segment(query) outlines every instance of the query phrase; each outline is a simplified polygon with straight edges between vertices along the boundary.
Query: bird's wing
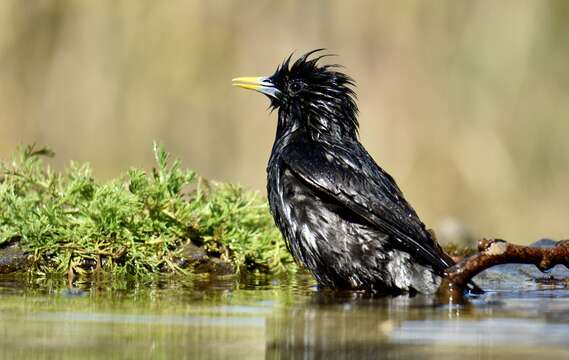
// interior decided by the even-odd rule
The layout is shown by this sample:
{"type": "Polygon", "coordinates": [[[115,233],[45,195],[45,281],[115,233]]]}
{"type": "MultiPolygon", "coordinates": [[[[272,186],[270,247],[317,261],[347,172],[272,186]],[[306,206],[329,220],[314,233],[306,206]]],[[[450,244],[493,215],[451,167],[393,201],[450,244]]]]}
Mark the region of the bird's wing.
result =
{"type": "Polygon", "coordinates": [[[325,147],[319,144],[308,142],[298,142],[291,146],[287,146],[282,153],[282,158],[288,169],[308,186],[339,203],[350,210],[365,221],[396,240],[400,248],[410,253],[417,259],[431,266],[440,274],[453,263],[442,251],[406,200],[392,178],[379,167],[361,145],[357,144],[353,147],[347,148],[340,146],[325,147]]]}

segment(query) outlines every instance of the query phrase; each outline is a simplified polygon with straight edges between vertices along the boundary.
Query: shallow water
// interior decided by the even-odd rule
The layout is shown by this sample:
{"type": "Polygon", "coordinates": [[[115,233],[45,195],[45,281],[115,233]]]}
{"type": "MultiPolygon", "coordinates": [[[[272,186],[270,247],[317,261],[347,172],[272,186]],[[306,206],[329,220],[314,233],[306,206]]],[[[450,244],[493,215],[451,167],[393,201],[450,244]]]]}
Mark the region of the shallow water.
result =
{"type": "Polygon", "coordinates": [[[183,281],[165,279],[146,284],[102,281],[80,284],[70,290],[55,282],[42,281],[34,285],[19,280],[0,278],[0,359],[28,358],[41,359],[119,359],[169,358],[188,359],[211,358],[230,359],[295,358],[302,359],[337,358],[374,359],[516,359],[524,358],[557,359],[569,358],[569,290],[558,284],[542,284],[527,280],[524,285],[484,278],[479,279],[489,292],[462,307],[436,305],[434,298],[426,296],[375,298],[354,292],[334,293],[318,289],[308,274],[276,277],[259,276],[239,279],[231,277],[213,279],[206,277],[183,281]]]}

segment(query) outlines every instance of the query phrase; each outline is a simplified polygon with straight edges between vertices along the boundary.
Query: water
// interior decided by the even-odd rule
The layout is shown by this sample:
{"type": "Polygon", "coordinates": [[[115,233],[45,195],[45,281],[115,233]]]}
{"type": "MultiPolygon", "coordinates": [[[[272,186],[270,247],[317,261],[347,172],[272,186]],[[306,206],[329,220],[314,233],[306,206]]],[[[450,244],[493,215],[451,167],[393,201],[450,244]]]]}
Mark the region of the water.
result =
{"type": "Polygon", "coordinates": [[[334,293],[317,289],[311,277],[303,273],[278,277],[259,276],[239,279],[235,277],[215,278],[206,277],[184,280],[165,279],[145,284],[101,280],[78,285],[70,291],[57,282],[42,281],[34,285],[16,279],[0,278],[0,359],[32,358],[37,359],[264,359],[344,359],[518,359],[522,358],[557,359],[569,358],[569,292],[562,284],[549,282],[542,283],[527,281],[525,286],[481,278],[484,285],[492,285],[491,291],[462,307],[439,306],[431,296],[376,298],[355,292],[334,293]]]}

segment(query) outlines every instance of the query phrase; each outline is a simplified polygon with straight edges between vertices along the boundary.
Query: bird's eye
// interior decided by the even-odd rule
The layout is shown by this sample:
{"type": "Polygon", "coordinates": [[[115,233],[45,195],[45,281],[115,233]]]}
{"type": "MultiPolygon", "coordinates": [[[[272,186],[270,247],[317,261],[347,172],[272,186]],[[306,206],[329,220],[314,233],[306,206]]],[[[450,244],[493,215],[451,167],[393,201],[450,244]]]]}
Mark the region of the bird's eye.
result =
{"type": "Polygon", "coordinates": [[[290,94],[293,95],[297,94],[299,91],[303,89],[304,85],[303,83],[296,81],[292,81],[288,87],[288,89],[290,94]]]}

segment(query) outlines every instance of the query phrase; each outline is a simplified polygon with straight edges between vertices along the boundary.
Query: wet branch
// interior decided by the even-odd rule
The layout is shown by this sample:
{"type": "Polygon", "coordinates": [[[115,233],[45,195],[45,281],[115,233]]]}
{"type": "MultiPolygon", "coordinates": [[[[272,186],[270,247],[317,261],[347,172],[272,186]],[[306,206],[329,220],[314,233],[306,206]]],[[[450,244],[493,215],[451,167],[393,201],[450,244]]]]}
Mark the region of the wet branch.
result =
{"type": "Polygon", "coordinates": [[[447,269],[447,275],[442,281],[438,291],[439,299],[441,302],[458,304],[463,303],[463,296],[468,283],[475,276],[486,269],[496,265],[511,263],[528,264],[533,264],[542,271],[546,271],[554,267],[555,265],[562,264],[569,267],[569,240],[559,241],[556,246],[549,248],[540,248],[523,246],[512,244],[500,239],[483,239],[479,241],[478,247],[479,253],[467,258],[447,269]]]}

